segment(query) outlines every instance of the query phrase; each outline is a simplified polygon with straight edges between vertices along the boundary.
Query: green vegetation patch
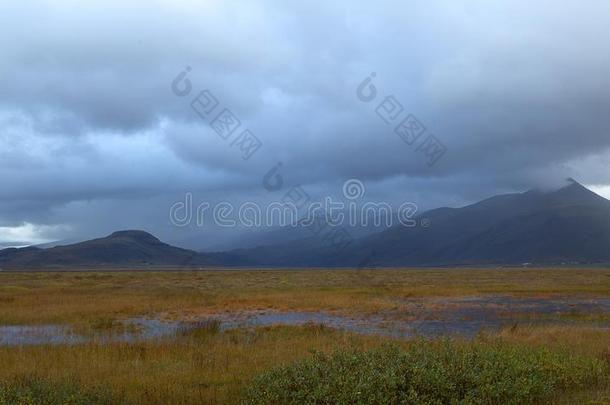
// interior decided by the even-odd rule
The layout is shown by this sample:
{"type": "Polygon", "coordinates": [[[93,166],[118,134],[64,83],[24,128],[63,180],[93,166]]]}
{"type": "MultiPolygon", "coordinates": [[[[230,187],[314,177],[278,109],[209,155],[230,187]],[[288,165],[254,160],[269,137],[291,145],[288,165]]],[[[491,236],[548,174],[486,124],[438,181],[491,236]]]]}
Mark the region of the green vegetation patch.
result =
{"type": "Polygon", "coordinates": [[[439,343],[420,341],[404,349],[393,346],[385,346],[369,351],[355,352],[339,351],[329,355],[315,353],[313,357],[284,367],[273,369],[257,377],[247,389],[245,403],[252,404],[287,404],[291,403],[332,404],[520,404],[552,398],[564,392],[592,386],[602,381],[607,374],[606,365],[595,358],[572,356],[567,353],[523,347],[473,344],[458,344],[447,341],[439,343]]]}
{"type": "Polygon", "coordinates": [[[67,381],[61,382],[52,381],[31,377],[17,378],[9,382],[0,382],[0,405],[12,405],[16,404],[23,405],[29,404],[44,405],[111,405],[124,403],[110,391],[102,387],[92,388],[85,388],[76,383],[67,381]]]}

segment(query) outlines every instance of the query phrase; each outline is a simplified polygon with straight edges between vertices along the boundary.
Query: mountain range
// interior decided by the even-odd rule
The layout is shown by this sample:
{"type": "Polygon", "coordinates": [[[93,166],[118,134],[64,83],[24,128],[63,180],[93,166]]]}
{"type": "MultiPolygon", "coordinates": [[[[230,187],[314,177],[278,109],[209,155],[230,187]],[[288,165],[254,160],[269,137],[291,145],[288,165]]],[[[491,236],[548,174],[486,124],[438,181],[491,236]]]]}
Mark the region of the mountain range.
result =
{"type": "Polygon", "coordinates": [[[350,229],[354,238],[348,245],[338,248],[313,232],[305,232],[303,227],[287,227],[259,232],[258,236],[249,235],[242,248],[223,252],[199,252],[167,245],[144,231],[120,231],[106,237],[78,243],[44,249],[39,247],[13,248],[0,250],[0,268],[129,266],[178,266],[196,267],[225,266],[338,267],[417,266],[514,265],[559,265],[610,264],[610,202],[570,178],[564,187],[551,191],[532,190],[522,193],[500,195],[460,208],[440,208],[424,212],[415,218],[417,226],[409,227],[398,225],[378,231],[350,229]]]}

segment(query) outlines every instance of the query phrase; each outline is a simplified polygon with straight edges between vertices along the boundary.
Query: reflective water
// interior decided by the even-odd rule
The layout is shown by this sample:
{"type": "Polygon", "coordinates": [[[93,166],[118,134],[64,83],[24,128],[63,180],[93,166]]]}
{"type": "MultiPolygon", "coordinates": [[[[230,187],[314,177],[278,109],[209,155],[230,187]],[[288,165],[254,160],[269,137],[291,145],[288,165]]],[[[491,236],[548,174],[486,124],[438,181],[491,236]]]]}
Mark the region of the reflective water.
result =
{"type": "Polygon", "coordinates": [[[116,332],[104,331],[85,336],[73,332],[70,328],[56,325],[22,326],[0,326],[0,346],[55,344],[73,344],[91,341],[108,342],[127,342],[168,338],[199,328],[216,328],[221,331],[237,328],[277,325],[292,325],[317,324],[363,334],[374,334],[395,337],[458,335],[472,337],[482,330],[496,330],[505,326],[538,324],[563,324],[576,323],[591,327],[606,328],[610,326],[610,322],[586,322],[573,319],[565,315],[594,314],[610,314],[610,299],[546,298],[520,298],[504,296],[450,298],[419,300],[404,300],[399,303],[400,310],[382,316],[352,317],[316,312],[250,312],[217,314],[208,318],[202,318],[195,322],[163,321],[158,319],[138,318],[125,321],[125,327],[116,332]]]}
{"type": "Polygon", "coordinates": [[[82,336],[71,334],[69,330],[60,326],[52,325],[40,325],[36,326],[0,326],[0,346],[28,345],[53,344],[78,343],[84,340],[82,336]]]}

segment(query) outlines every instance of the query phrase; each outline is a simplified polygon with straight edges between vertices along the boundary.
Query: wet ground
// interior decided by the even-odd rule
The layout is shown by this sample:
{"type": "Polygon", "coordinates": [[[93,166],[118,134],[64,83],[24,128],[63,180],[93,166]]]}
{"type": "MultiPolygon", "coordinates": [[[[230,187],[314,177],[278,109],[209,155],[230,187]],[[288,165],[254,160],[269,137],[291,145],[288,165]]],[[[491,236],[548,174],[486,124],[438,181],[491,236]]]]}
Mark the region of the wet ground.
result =
{"type": "Polygon", "coordinates": [[[181,326],[181,322],[167,322],[155,319],[136,318],[125,321],[127,328],[121,328],[121,331],[101,331],[86,335],[75,332],[70,326],[48,325],[24,326],[20,325],[8,326],[0,326],[0,346],[56,344],[68,344],[85,343],[89,341],[108,342],[130,342],[140,340],[150,340],[175,335],[181,326]]]}
{"type": "Polygon", "coordinates": [[[138,318],[125,321],[126,328],[111,333],[107,331],[85,336],[73,332],[71,328],[54,325],[28,326],[0,326],[0,346],[55,344],[75,344],[94,340],[101,342],[126,342],[167,338],[193,329],[214,327],[221,331],[237,328],[277,325],[299,325],[312,323],[363,334],[374,334],[402,338],[417,336],[431,337],[449,335],[472,337],[482,330],[497,330],[503,327],[516,325],[577,324],[590,327],[610,328],[610,298],[521,298],[506,296],[446,298],[419,300],[402,300],[397,311],[387,314],[364,317],[350,317],[318,312],[275,312],[265,311],[219,314],[193,322],[163,321],[156,319],[138,318]],[[592,314],[603,320],[594,321],[584,316],[592,314]]]}
{"type": "Polygon", "coordinates": [[[71,334],[69,330],[60,326],[52,325],[20,326],[0,326],[0,346],[29,345],[52,344],[68,344],[81,342],[83,337],[71,334]]]}
{"type": "Polygon", "coordinates": [[[402,302],[401,309],[392,313],[364,318],[337,316],[323,313],[297,312],[280,313],[276,312],[258,312],[236,315],[228,314],[217,317],[225,327],[250,326],[263,326],[279,324],[295,325],[309,323],[313,323],[364,334],[377,334],[401,338],[417,336],[431,337],[447,335],[459,335],[465,337],[473,337],[482,330],[497,330],[503,327],[517,325],[576,324],[604,328],[610,327],[610,299],[564,298],[518,298],[506,296],[448,298],[421,300],[406,300],[402,302]],[[595,321],[587,320],[582,316],[594,314],[608,321],[595,321]]]}

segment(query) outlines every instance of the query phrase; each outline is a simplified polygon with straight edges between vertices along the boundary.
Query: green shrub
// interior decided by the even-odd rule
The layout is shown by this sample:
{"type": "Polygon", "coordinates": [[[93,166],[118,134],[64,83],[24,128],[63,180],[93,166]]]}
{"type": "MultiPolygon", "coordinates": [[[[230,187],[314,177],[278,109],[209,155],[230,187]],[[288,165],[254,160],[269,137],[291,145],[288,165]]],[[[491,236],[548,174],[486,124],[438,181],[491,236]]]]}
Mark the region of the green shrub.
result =
{"type": "Polygon", "coordinates": [[[108,390],[101,388],[84,388],[75,383],[69,382],[54,382],[45,380],[38,378],[25,377],[15,379],[9,382],[0,382],[0,405],[80,405],[106,405],[123,403],[108,390]]]}
{"type": "Polygon", "coordinates": [[[405,349],[389,346],[365,352],[337,352],[331,355],[316,353],[312,358],[284,367],[274,369],[256,378],[247,389],[245,403],[252,404],[285,404],[290,403],[331,404],[520,404],[547,399],[564,391],[583,387],[600,381],[606,370],[602,362],[592,358],[578,357],[542,349],[475,345],[457,345],[447,341],[440,344],[421,341],[405,349]]]}

